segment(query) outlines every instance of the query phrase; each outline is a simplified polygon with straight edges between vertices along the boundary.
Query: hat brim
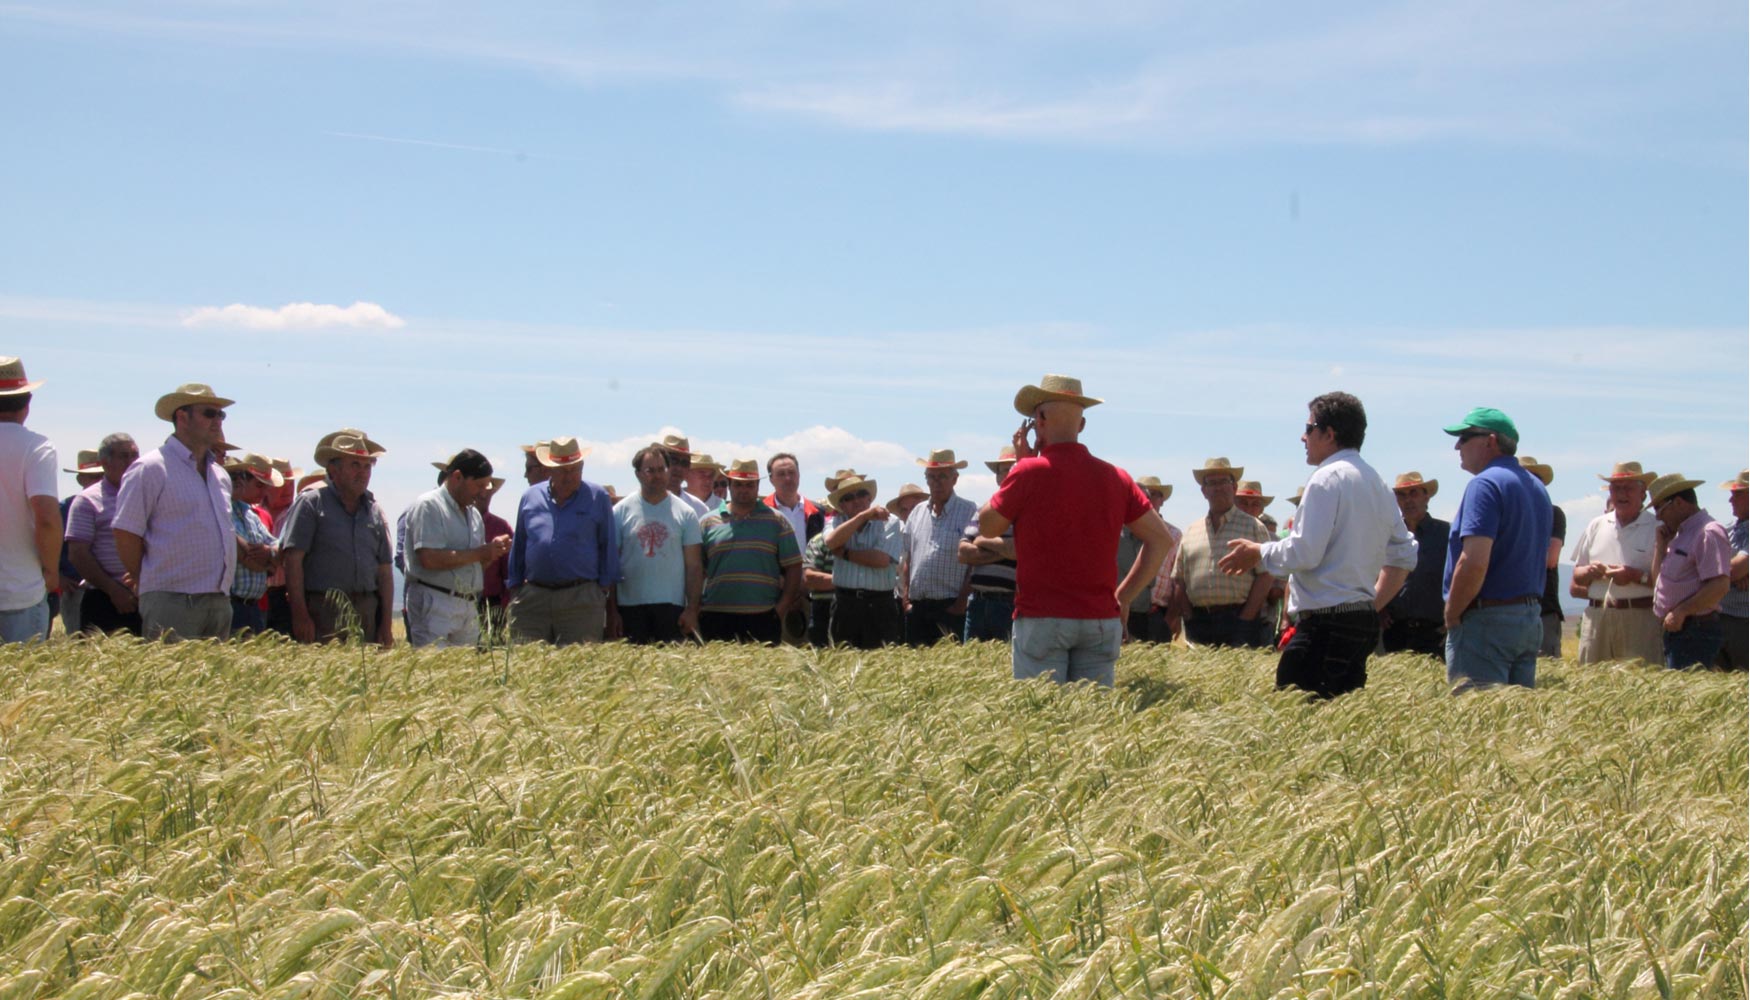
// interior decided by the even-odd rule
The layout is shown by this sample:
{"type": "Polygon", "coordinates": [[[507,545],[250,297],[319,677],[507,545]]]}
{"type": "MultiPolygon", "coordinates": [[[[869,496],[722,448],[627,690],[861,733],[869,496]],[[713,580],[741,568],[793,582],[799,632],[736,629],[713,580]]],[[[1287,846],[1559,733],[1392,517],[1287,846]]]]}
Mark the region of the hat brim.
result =
{"type": "Polygon", "coordinates": [[[915,464],[927,469],[951,469],[958,470],[967,468],[970,464],[968,460],[961,460],[956,463],[934,462],[930,462],[924,459],[917,459],[915,464]]]}
{"type": "Polygon", "coordinates": [[[1421,487],[1425,488],[1430,499],[1438,493],[1438,479],[1430,479],[1419,482],[1396,484],[1392,487],[1394,493],[1405,490],[1421,487]]]}
{"type": "Polygon", "coordinates": [[[1244,476],[1245,467],[1233,467],[1231,468],[1212,468],[1192,470],[1193,479],[1201,486],[1208,475],[1217,474],[1227,474],[1232,476],[1236,483],[1244,476]]]}
{"type": "Polygon", "coordinates": [[[192,395],[184,393],[171,393],[159,398],[155,406],[155,414],[159,419],[173,423],[173,413],[184,406],[206,404],[222,409],[234,404],[234,400],[213,396],[192,395]]]}
{"type": "Polygon", "coordinates": [[[76,475],[103,474],[104,470],[101,464],[95,466],[80,468],[63,468],[62,472],[69,474],[76,475]]]}
{"type": "Polygon", "coordinates": [[[588,447],[583,447],[573,456],[561,460],[553,458],[550,446],[546,445],[538,445],[533,453],[541,465],[548,468],[562,468],[577,465],[581,465],[593,449],[588,447]]]}
{"type": "Polygon", "coordinates": [[[1683,479],[1669,485],[1663,489],[1660,495],[1649,497],[1649,503],[1656,505],[1676,494],[1685,490],[1692,490],[1705,484],[1705,480],[1693,479],[1683,479]]]}
{"type": "Polygon", "coordinates": [[[386,453],[386,450],[380,448],[367,440],[366,445],[367,454],[360,455],[338,449],[331,445],[327,445],[317,449],[314,455],[316,464],[325,467],[330,461],[340,458],[362,458],[374,461],[386,453]]]}
{"type": "Polygon", "coordinates": [[[31,393],[45,384],[42,380],[33,382],[28,382],[19,387],[4,389],[0,389],[0,396],[6,396],[21,395],[31,393]]]}
{"type": "Polygon", "coordinates": [[[1736,491],[1750,489],[1750,484],[1740,480],[1732,480],[1720,484],[1720,488],[1730,491],[1736,491]]]}
{"type": "Polygon", "coordinates": [[[864,479],[856,482],[842,485],[828,494],[828,499],[835,507],[839,506],[842,497],[851,492],[867,490],[871,495],[872,500],[879,497],[879,491],[877,481],[873,479],[864,479]]]}
{"type": "Polygon", "coordinates": [[[1026,417],[1032,417],[1038,406],[1044,403],[1055,402],[1067,402],[1086,408],[1103,403],[1102,399],[1047,390],[1034,385],[1026,385],[1015,395],[1014,404],[1017,412],[1026,417]]]}
{"type": "Polygon", "coordinates": [[[1622,481],[1637,480],[1648,486],[1657,479],[1657,473],[1644,473],[1639,474],[1605,475],[1598,475],[1599,479],[1607,484],[1622,481]]]}
{"type": "Polygon", "coordinates": [[[1007,469],[1012,468],[1016,463],[1017,459],[1003,459],[1005,460],[987,461],[984,463],[989,470],[993,472],[1002,472],[1007,469]]]}

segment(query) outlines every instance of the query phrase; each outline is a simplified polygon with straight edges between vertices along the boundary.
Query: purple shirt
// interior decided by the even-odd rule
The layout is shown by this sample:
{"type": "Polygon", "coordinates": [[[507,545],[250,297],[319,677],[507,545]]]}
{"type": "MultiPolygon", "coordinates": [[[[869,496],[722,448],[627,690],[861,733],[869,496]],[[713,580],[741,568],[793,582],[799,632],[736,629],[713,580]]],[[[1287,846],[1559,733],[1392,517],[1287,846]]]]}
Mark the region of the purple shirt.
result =
{"type": "MultiPolygon", "coordinates": [[[[1729,574],[1733,552],[1727,531],[1704,510],[1699,510],[1681,524],[1665,552],[1654,588],[1654,612],[1660,619],[1699,591],[1704,581],[1729,574]]],[[[1705,614],[1718,610],[1718,604],[1695,613],[1705,614]]]]}
{"type": "Polygon", "coordinates": [[[64,537],[68,542],[77,541],[89,544],[93,556],[101,568],[119,582],[125,571],[117,550],[112,529],[119,487],[111,484],[106,476],[74,496],[70,505],[64,537]]]}
{"type": "Polygon", "coordinates": [[[171,435],[160,448],[146,454],[124,474],[117,498],[112,528],[136,534],[145,541],[138,591],[142,594],[159,591],[190,594],[215,593],[228,594],[233,583],[237,551],[231,516],[231,482],[213,453],[206,454],[206,476],[201,475],[188,448],[171,435]]]}

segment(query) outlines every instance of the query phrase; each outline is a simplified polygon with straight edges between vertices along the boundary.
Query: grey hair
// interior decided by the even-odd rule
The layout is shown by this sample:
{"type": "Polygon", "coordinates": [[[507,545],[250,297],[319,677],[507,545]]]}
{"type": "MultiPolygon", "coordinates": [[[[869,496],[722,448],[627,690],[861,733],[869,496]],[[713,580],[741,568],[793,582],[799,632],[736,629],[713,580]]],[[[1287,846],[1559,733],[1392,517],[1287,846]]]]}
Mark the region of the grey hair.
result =
{"type": "Polygon", "coordinates": [[[122,432],[117,432],[108,435],[101,440],[98,450],[99,460],[106,460],[114,456],[116,450],[123,446],[133,446],[137,451],[137,444],[129,434],[122,432]]]}

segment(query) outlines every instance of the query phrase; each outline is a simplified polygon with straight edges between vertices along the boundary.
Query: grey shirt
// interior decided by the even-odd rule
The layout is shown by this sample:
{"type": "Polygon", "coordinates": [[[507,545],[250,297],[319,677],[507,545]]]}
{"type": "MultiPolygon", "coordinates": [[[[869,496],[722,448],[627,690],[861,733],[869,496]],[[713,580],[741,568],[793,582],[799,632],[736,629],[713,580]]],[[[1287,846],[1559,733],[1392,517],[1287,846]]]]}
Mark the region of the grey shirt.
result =
{"type": "Polygon", "coordinates": [[[282,550],[296,549],[304,552],[303,569],[305,591],[376,592],[378,567],[391,564],[393,558],[385,516],[369,490],[363,493],[356,512],[348,513],[334,488],[325,486],[300,492],[289,509],[280,544],[282,550]]]}
{"type": "Polygon", "coordinates": [[[474,595],[482,592],[485,568],[479,562],[443,570],[424,569],[417,555],[420,549],[464,550],[477,548],[485,544],[483,517],[475,507],[460,509],[446,486],[439,486],[419,497],[405,514],[405,533],[402,551],[405,562],[404,573],[410,580],[426,582],[459,595],[474,595]]]}

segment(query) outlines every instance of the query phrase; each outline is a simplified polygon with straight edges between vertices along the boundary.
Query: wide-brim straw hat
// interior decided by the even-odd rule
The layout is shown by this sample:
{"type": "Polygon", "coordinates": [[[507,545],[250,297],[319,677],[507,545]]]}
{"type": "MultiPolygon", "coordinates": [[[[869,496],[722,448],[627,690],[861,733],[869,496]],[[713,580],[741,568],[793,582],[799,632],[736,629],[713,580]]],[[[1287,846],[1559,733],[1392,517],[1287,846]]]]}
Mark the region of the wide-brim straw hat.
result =
{"type": "Polygon", "coordinates": [[[999,458],[993,461],[987,461],[983,463],[993,472],[1001,472],[1005,469],[1012,467],[1017,461],[1014,445],[1004,445],[999,452],[999,458]]]}
{"type": "Polygon", "coordinates": [[[854,474],[843,478],[837,487],[828,495],[828,500],[836,506],[840,505],[843,497],[850,493],[860,491],[870,492],[872,500],[879,492],[877,481],[871,478],[866,478],[854,474]]]}
{"type": "MultiPolygon", "coordinates": [[[[316,453],[321,453],[323,449],[331,446],[340,436],[350,436],[364,441],[368,449],[373,449],[381,453],[387,452],[380,444],[369,438],[364,431],[354,428],[344,428],[324,435],[316,444],[316,453]]],[[[324,464],[319,457],[316,461],[318,465],[324,464]]]]}
{"type": "Polygon", "coordinates": [[[724,467],[721,463],[716,462],[709,454],[703,453],[692,454],[692,459],[689,467],[692,471],[705,469],[715,471],[722,471],[724,467]]]}
{"type": "Polygon", "coordinates": [[[1297,487],[1295,494],[1287,499],[1287,502],[1296,507],[1301,503],[1304,495],[1305,486],[1297,487]]]}
{"type": "Polygon", "coordinates": [[[1656,506],[1678,492],[1703,485],[1704,480],[1684,478],[1680,473],[1672,473],[1656,477],[1648,488],[1650,505],[1656,506]]]}
{"type": "Polygon", "coordinates": [[[203,404],[222,409],[234,404],[234,400],[219,397],[209,385],[195,383],[188,383],[180,386],[174,391],[159,398],[155,405],[155,414],[160,420],[173,421],[173,415],[176,410],[186,406],[203,404]]]}
{"type": "Polygon", "coordinates": [[[1272,495],[1264,495],[1260,482],[1247,480],[1236,482],[1236,496],[1255,497],[1260,499],[1266,506],[1276,498],[1272,495]]]}
{"type": "Polygon", "coordinates": [[[1229,459],[1225,457],[1207,458],[1202,468],[1192,470],[1192,475],[1200,487],[1208,475],[1219,473],[1231,476],[1237,485],[1244,473],[1244,467],[1231,465],[1229,459]]]}
{"type": "Polygon", "coordinates": [[[1161,493],[1164,498],[1171,498],[1173,488],[1171,484],[1163,483],[1158,476],[1151,475],[1139,478],[1135,480],[1136,485],[1146,490],[1152,490],[1161,493]]]}
{"type": "Polygon", "coordinates": [[[1027,385],[1018,391],[1014,400],[1015,409],[1024,416],[1031,418],[1039,405],[1050,402],[1068,402],[1085,408],[1100,404],[1104,400],[1084,395],[1081,381],[1076,378],[1055,374],[1046,374],[1037,385],[1027,385]]]}
{"type": "Polygon", "coordinates": [[[228,473],[245,472],[258,481],[272,488],[278,488],[284,485],[286,480],[281,472],[273,466],[271,458],[255,453],[247,453],[240,455],[226,458],[222,465],[228,473]]]}
{"type": "Polygon", "coordinates": [[[1637,479],[1644,483],[1649,485],[1659,478],[1655,472],[1644,472],[1641,463],[1634,461],[1615,463],[1612,472],[1607,475],[1598,475],[1599,479],[1608,483],[1633,479],[1637,479]]]}
{"type": "Polygon", "coordinates": [[[671,434],[664,436],[660,444],[664,450],[680,454],[691,455],[689,439],[685,435],[671,434]]]}
{"type": "Polygon", "coordinates": [[[760,466],[757,460],[750,458],[733,458],[722,470],[724,476],[732,481],[758,481],[762,478],[760,466]]]}
{"type": "Polygon", "coordinates": [[[324,466],[329,462],[344,457],[360,458],[373,461],[387,452],[379,444],[360,434],[339,433],[325,439],[325,443],[319,445],[314,454],[315,463],[324,466]]]}
{"type": "Polygon", "coordinates": [[[883,505],[888,508],[895,508],[904,501],[912,497],[927,498],[930,494],[922,487],[913,483],[906,483],[901,486],[895,496],[883,505]]]}
{"type": "Polygon", "coordinates": [[[32,392],[45,383],[41,381],[32,382],[28,380],[21,359],[14,357],[0,357],[0,395],[19,395],[32,392]]]}
{"type": "Polygon", "coordinates": [[[839,469],[834,476],[824,478],[824,487],[828,493],[837,488],[840,481],[848,476],[857,475],[856,469],[839,469]]]}
{"type": "Polygon", "coordinates": [[[1427,495],[1431,498],[1437,494],[1439,486],[1438,479],[1425,479],[1419,471],[1410,471],[1397,476],[1391,488],[1395,491],[1411,489],[1419,486],[1425,488],[1427,495]]]}
{"type": "MultiPolygon", "coordinates": [[[[1538,463],[1534,457],[1528,456],[1519,456],[1518,461],[1521,467],[1532,473],[1546,486],[1550,485],[1553,480],[1553,468],[1546,464],[1538,463]]],[[[1429,490],[1431,496],[1433,491],[1429,490]]]]}
{"type": "Polygon", "coordinates": [[[1740,472],[1736,478],[1720,484],[1721,487],[1730,491],[1736,491],[1750,489],[1750,470],[1745,470],[1740,472]]]}
{"type": "Polygon", "coordinates": [[[916,464],[927,469],[965,469],[970,463],[965,460],[956,460],[955,452],[951,449],[931,450],[928,457],[916,459],[916,464]]]}
{"type": "Polygon", "coordinates": [[[301,477],[296,481],[295,492],[300,493],[308,488],[327,485],[327,475],[325,471],[315,471],[301,477]]]}
{"type": "Polygon", "coordinates": [[[99,474],[103,472],[102,464],[97,450],[89,449],[82,449],[77,452],[75,468],[63,468],[63,472],[76,475],[99,474]]]}
{"type": "Polygon", "coordinates": [[[581,445],[575,436],[565,436],[538,443],[533,451],[540,465],[550,468],[557,468],[581,465],[592,449],[581,445]]]}
{"type": "Polygon", "coordinates": [[[299,470],[294,467],[289,459],[285,458],[273,458],[271,461],[274,467],[281,472],[282,476],[288,481],[293,481],[299,476],[299,470]]]}

